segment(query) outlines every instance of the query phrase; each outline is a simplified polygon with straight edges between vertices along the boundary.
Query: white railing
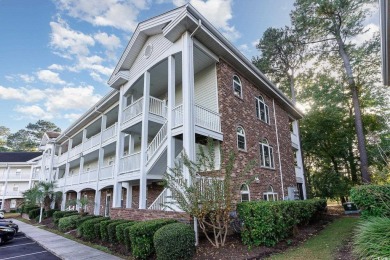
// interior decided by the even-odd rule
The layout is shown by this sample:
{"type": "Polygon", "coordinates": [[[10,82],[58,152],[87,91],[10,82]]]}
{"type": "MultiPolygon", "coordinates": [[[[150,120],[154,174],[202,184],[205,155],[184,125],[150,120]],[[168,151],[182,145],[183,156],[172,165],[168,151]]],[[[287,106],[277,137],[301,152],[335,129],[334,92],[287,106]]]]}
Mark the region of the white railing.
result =
{"type": "Polygon", "coordinates": [[[136,117],[141,114],[142,114],[143,102],[143,97],[142,97],[131,104],[123,110],[123,122],[126,122],[136,117]]]}
{"type": "Polygon", "coordinates": [[[100,180],[109,179],[113,177],[113,174],[114,164],[110,165],[108,165],[101,168],[100,173],[100,180]]]}
{"type": "Polygon", "coordinates": [[[82,151],[82,144],[80,144],[76,146],[69,151],[69,158],[71,158],[81,153],[82,151]]]}
{"type": "Polygon", "coordinates": [[[61,178],[56,180],[57,186],[59,187],[63,187],[65,182],[65,178],[63,177],[61,178]]]}
{"type": "MultiPolygon", "coordinates": [[[[23,196],[22,191],[6,191],[5,196],[23,196]]],[[[3,192],[2,190],[0,194],[1,194],[2,196],[3,192]]]]}
{"type": "Polygon", "coordinates": [[[165,118],[166,116],[166,108],[165,101],[152,97],[150,97],[149,102],[149,112],[152,114],[154,114],[165,118]]]}
{"type": "Polygon", "coordinates": [[[82,173],[81,172],[80,179],[80,183],[84,183],[92,181],[96,181],[97,179],[97,169],[91,169],[93,170],[85,171],[82,173]]]}
{"type": "Polygon", "coordinates": [[[30,178],[30,173],[19,173],[21,174],[10,173],[8,177],[8,180],[29,180],[30,178]]]}
{"type": "Polygon", "coordinates": [[[102,132],[102,142],[104,142],[116,136],[117,128],[117,123],[115,123],[115,124],[109,127],[102,132]]]}
{"type": "Polygon", "coordinates": [[[195,105],[195,124],[202,127],[218,132],[221,132],[221,129],[220,118],[219,114],[212,111],[199,105],[195,105]]]}
{"type": "Polygon", "coordinates": [[[78,184],[79,179],[79,175],[77,174],[73,174],[75,175],[68,176],[66,181],[66,185],[69,185],[67,186],[71,185],[78,184]]]}
{"type": "Polygon", "coordinates": [[[221,193],[218,194],[223,194],[224,192],[224,182],[223,178],[214,178],[208,177],[198,176],[194,179],[197,183],[198,181],[197,186],[200,192],[211,199],[216,199],[215,196],[215,194],[208,194],[206,193],[214,192],[218,189],[219,189],[221,193]],[[209,186],[213,186],[213,188],[208,190],[204,187],[211,187],[209,186]]]}
{"type": "Polygon", "coordinates": [[[99,133],[95,135],[86,140],[84,144],[83,149],[85,151],[94,147],[100,144],[100,134],[102,133],[99,133]]]}
{"type": "Polygon", "coordinates": [[[130,172],[132,171],[136,171],[140,169],[141,153],[142,152],[140,152],[125,156],[120,160],[120,173],[130,172]]]}
{"type": "Polygon", "coordinates": [[[167,201],[166,202],[167,196],[167,188],[165,188],[162,192],[156,199],[148,208],[150,210],[163,210],[167,207],[165,206],[167,201]]]}
{"type": "Polygon", "coordinates": [[[58,164],[60,164],[66,161],[67,157],[67,152],[66,152],[62,154],[58,157],[58,164]]]}
{"type": "Polygon", "coordinates": [[[174,119],[173,120],[173,127],[177,127],[183,125],[183,105],[178,105],[180,106],[176,106],[173,110],[174,119]]]}
{"type": "Polygon", "coordinates": [[[146,161],[148,162],[156,152],[157,150],[166,139],[167,137],[167,122],[164,123],[164,124],[148,146],[146,154],[147,156],[146,161]]]}

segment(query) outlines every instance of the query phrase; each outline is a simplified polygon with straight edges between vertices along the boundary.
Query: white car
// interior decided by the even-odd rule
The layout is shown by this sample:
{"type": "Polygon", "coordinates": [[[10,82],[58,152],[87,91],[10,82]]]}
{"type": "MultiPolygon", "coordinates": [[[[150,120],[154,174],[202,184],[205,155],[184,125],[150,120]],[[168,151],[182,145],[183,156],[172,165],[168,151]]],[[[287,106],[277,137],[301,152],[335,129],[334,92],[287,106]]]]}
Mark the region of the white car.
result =
{"type": "Polygon", "coordinates": [[[4,212],[2,211],[0,211],[0,219],[3,219],[4,217],[4,212]]]}

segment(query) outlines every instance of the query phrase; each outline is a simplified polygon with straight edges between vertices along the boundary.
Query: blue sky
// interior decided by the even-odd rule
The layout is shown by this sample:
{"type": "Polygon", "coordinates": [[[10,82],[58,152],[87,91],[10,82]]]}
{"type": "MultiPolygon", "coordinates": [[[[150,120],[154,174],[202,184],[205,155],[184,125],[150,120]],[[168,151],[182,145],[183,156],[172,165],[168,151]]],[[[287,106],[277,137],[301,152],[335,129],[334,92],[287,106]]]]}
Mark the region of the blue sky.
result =
{"type": "MultiPolygon", "coordinates": [[[[63,129],[89,108],[110,90],[106,82],[131,36],[138,22],[170,10],[187,2],[187,0],[26,0],[0,0],[0,124],[8,127],[14,132],[39,119],[45,119],[53,122],[63,129]]],[[[268,27],[281,27],[290,24],[289,13],[293,6],[293,0],[191,0],[190,2],[249,58],[258,54],[254,45],[268,27]]],[[[370,23],[371,27],[377,28],[378,19],[374,18],[370,23]]]]}

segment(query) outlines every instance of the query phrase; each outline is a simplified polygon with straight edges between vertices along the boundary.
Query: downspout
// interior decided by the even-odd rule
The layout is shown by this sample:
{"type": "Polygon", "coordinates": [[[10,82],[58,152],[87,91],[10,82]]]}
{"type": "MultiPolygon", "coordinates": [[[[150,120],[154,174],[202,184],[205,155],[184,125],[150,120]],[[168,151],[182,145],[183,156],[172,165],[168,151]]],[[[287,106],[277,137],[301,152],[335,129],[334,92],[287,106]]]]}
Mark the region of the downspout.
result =
{"type": "Polygon", "coordinates": [[[275,105],[274,98],[273,100],[273,105],[274,119],[276,135],[277,144],[278,152],[278,157],[279,167],[281,183],[282,195],[284,201],[285,195],[284,190],[283,175],[281,161],[280,152],[279,143],[278,130],[276,116],[275,105]]]}

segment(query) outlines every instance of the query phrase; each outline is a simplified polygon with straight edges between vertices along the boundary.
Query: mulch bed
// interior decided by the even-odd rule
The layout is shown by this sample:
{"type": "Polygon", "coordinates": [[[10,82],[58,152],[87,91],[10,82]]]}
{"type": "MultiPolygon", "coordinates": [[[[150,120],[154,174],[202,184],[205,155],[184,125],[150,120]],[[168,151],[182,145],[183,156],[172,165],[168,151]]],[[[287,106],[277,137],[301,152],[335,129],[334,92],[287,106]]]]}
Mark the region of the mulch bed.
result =
{"type": "MultiPolygon", "coordinates": [[[[268,247],[262,246],[254,247],[249,249],[248,246],[242,244],[241,239],[239,234],[235,234],[228,236],[225,246],[221,248],[214,248],[205,237],[201,237],[199,247],[198,245],[194,260],[217,259],[215,260],[224,259],[252,259],[263,259],[273,254],[280,253],[292,247],[294,247],[302,243],[318,233],[328,224],[340,216],[338,210],[332,211],[327,213],[329,214],[324,216],[318,221],[305,226],[299,227],[297,235],[289,238],[280,242],[275,247],[268,247]]],[[[103,242],[99,240],[89,242],[107,247],[112,251],[120,255],[124,258],[132,259],[130,254],[123,245],[116,243],[115,245],[108,242],[103,242]]],[[[351,241],[346,241],[343,247],[339,249],[335,259],[354,259],[351,252],[351,241]]],[[[51,218],[43,220],[41,224],[46,226],[48,228],[57,230],[51,218]]],[[[77,237],[76,230],[74,230],[67,233],[73,236],[77,237]]],[[[155,259],[155,256],[154,256],[148,259],[155,259]]]]}

